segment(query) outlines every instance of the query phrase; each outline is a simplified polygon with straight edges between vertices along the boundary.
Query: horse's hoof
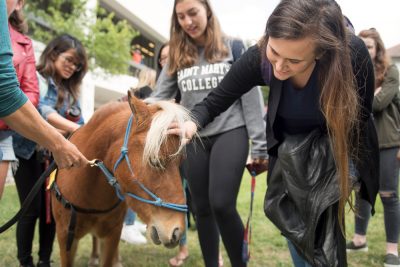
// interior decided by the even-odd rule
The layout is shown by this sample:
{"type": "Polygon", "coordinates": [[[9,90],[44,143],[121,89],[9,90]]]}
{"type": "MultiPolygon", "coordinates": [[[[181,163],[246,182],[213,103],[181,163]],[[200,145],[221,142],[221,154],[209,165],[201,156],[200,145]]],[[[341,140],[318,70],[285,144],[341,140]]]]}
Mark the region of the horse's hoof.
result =
{"type": "Polygon", "coordinates": [[[94,267],[99,266],[99,258],[91,257],[88,262],[88,267],[94,267]]]}

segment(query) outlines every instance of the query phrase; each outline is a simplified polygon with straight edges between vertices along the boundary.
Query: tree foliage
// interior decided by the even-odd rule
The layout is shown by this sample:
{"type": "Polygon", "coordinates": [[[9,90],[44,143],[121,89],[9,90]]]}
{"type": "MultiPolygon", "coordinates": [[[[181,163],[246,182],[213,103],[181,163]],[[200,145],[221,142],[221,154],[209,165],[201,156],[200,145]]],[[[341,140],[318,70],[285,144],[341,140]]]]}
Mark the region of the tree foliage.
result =
{"type": "Polygon", "coordinates": [[[91,68],[100,67],[110,74],[128,73],[128,63],[130,59],[130,42],[138,33],[124,20],[116,21],[114,13],[108,13],[102,8],[98,6],[93,10],[87,9],[87,0],[37,0],[35,1],[27,1],[25,7],[29,25],[32,33],[32,38],[47,44],[51,39],[60,34],[67,33],[72,35],[81,40],[87,51],[91,64],[91,68]]]}

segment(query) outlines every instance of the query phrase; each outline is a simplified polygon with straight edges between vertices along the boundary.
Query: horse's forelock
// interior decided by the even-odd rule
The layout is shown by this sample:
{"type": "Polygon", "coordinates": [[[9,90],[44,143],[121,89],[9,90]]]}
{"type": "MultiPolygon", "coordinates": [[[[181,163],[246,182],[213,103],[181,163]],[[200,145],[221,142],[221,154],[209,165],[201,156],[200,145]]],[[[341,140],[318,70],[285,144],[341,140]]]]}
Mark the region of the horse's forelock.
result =
{"type": "MultiPolygon", "coordinates": [[[[144,149],[143,158],[144,163],[159,169],[163,169],[164,167],[161,161],[159,153],[162,145],[165,141],[167,137],[167,132],[169,125],[173,122],[177,122],[180,127],[182,128],[184,122],[191,119],[188,110],[181,106],[172,102],[168,101],[160,101],[153,104],[156,105],[161,109],[153,115],[153,117],[150,128],[147,134],[145,145],[144,149]]],[[[182,150],[185,144],[184,145],[183,141],[181,137],[179,147],[175,153],[168,156],[173,157],[179,154],[182,150]]]]}

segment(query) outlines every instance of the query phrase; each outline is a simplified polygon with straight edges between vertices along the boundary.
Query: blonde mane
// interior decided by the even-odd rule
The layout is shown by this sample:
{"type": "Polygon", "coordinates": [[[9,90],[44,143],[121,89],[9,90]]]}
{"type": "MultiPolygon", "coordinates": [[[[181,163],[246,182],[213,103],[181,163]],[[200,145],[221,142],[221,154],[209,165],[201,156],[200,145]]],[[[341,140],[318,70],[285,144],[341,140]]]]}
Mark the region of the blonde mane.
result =
{"type": "MultiPolygon", "coordinates": [[[[160,150],[163,143],[164,143],[168,136],[167,132],[168,128],[172,122],[176,122],[182,130],[184,122],[191,119],[189,111],[180,105],[174,103],[169,101],[161,101],[153,103],[161,108],[153,117],[151,125],[147,135],[144,149],[143,158],[143,162],[149,165],[158,169],[164,169],[164,166],[160,158],[160,150]]],[[[175,153],[168,156],[173,157],[179,154],[183,149],[185,145],[181,136],[179,146],[179,147],[175,153]]]]}

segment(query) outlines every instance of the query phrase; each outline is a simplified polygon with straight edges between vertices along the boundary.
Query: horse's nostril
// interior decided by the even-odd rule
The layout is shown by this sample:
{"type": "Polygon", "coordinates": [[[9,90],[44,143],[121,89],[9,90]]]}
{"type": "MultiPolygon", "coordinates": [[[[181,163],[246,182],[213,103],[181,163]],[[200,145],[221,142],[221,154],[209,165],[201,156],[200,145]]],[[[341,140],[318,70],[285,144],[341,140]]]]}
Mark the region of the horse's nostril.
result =
{"type": "Polygon", "coordinates": [[[152,226],[151,231],[151,235],[150,233],[151,238],[156,245],[160,245],[161,243],[156,227],[152,226]]]}
{"type": "Polygon", "coordinates": [[[172,237],[171,242],[174,243],[175,243],[179,242],[180,238],[180,232],[179,228],[175,228],[172,234],[172,237]]]}

